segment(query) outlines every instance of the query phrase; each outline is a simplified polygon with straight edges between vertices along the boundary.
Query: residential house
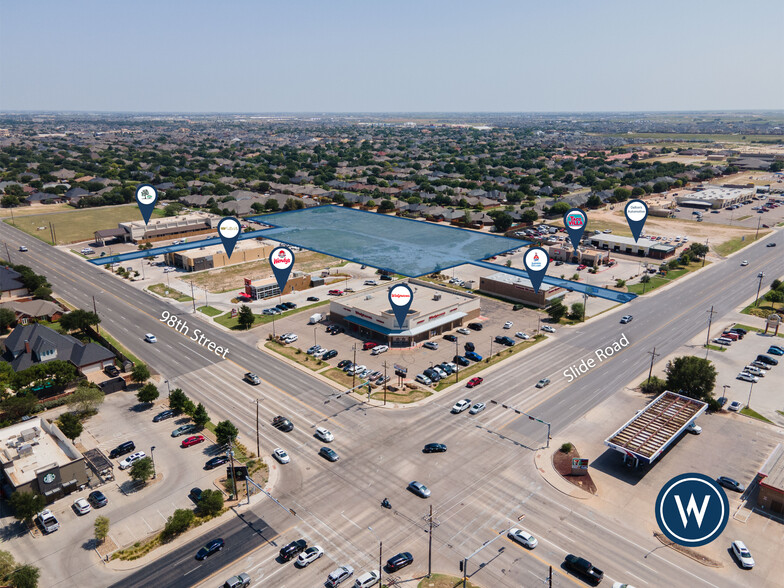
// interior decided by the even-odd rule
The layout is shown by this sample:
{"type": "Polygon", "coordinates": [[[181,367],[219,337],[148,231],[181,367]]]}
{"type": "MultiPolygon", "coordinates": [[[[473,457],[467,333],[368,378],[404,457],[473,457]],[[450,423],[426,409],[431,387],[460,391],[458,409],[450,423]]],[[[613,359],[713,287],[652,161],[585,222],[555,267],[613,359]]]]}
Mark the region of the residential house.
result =
{"type": "Polygon", "coordinates": [[[0,303],[0,308],[6,308],[12,310],[16,315],[18,322],[23,325],[40,320],[45,320],[51,322],[58,321],[63,313],[63,309],[56,303],[44,300],[30,300],[28,301],[11,301],[0,303]]]}
{"type": "Polygon", "coordinates": [[[29,292],[22,282],[20,273],[6,266],[0,266],[0,298],[14,298],[28,296],[29,292]]]}

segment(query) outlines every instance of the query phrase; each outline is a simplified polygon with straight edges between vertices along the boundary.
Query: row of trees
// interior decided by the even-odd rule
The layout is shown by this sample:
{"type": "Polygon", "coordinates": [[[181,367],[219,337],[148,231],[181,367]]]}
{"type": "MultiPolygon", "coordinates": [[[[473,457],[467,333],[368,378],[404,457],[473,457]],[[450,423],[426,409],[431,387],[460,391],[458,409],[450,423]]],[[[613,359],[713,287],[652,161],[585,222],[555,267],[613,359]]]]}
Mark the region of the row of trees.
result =
{"type": "MultiPolygon", "coordinates": [[[[168,401],[170,409],[189,415],[195,424],[199,427],[204,427],[210,420],[210,419],[205,407],[200,403],[196,404],[179,388],[171,391],[168,401]]],[[[238,436],[239,432],[235,425],[228,420],[219,422],[215,426],[216,442],[221,445],[227,445],[234,442],[238,436]]]]}

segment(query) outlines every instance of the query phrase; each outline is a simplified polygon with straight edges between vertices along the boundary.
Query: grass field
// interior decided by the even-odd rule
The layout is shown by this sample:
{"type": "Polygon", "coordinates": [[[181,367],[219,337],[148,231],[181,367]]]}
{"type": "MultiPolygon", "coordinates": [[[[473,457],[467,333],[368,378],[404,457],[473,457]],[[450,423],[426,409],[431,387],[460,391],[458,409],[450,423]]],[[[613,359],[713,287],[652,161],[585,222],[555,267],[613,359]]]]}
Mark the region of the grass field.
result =
{"type": "MultiPolygon", "coordinates": [[[[336,368],[331,368],[321,373],[325,376],[336,382],[347,389],[352,388],[352,376],[347,374],[340,369],[336,368]]],[[[353,385],[357,386],[362,384],[366,381],[359,378],[354,378],[353,385]]]]}
{"type": "Polygon", "coordinates": [[[167,287],[165,284],[161,283],[148,286],[148,290],[160,296],[173,299],[179,302],[188,302],[193,300],[193,298],[182,293],[177,290],[167,287]]]}
{"type": "Polygon", "coordinates": [[[431,392],[417,388],[413,390],[409,389],[404,393],[394,393],[387,391],[386,397],[384,393],[383,387],[379,387],[371,393],[371,399],[382,401],[386,399],[387,402],[402,404],[407,404],[419,401],[432,395],[431,392]]]}
{"type": "Polygon", "coordinates": [[[222,313],[222,311],[213,307],[209,306],[199,306],[197,310],[211,317],[214,317],[222,313]]]}
{"type": "MultiPolygon", "coordinates": [[[[296,309],[290,310],[274,316],[270,315],[254,314],[255,321],[251,328],[272,322],[273,318],[276,320],[295,314],[329,304],[330,300],[319,301],[319,302],[300,307],[296,309]]],[[[217,322],[229,328],[236,329],[238,324],[237,318],[232,318],[230,312],[213,319],[217,322]]],[[[274,305],[271,302],[270,306],[274,305]]]]}
{"type": "Polygon", "coordinates": [[[722,352],[726,351],[726,348],[720,346],[714,345],[710,345],[710,344],[702,347],[706,347],[709,349],[714,351],[718,351],[722,352]]]}
{"type": "Polygon", "coordinates": [[[750,408],[746,407],[740,410],[740,413],[755,419],[771,424],[773,424],[773,422],[759,413],[750,408]]]}
{"type": "MultiPolygon", "coordinates": [[[[47,243],[52,244],[49,223],[53,225],[56,238],[56,244],[60,245],[90,240],[94,237],[94,232],[101,229],[116,228],[119,222],[141,220],[142,216],[136,204],[79,209],[69,207],[52,212],[47,211],[28,215],[17,215],[14,210],[14,226],[47,243]]],[[[157,208],[154,215],[159,216],[164,214],[157,208]]],[[[11,220],[9,216],[4,221],[11,225],[11,220]]]]}
{"type": "MultiPolygon", "coordinates": [[[[725,257],[756,241],[752,236],[748,236],[745,240],[741,237],[734,237],[714,247],[717,254],[725,257]]],[[[770,232],[766,230],[767,231],[760,231],[759,239],[765,236],[770,232]]]]}
{"type": "MultiPolygon", "coordinates": [[[[696,262],[692,262],[686,267],[680,267],[680,269],[668,271],[666,276],[658,276],[660,275],[651,276],[651,280],[646,284],[639,283],[627,286],[627,291],[638,295],[642,295],[644,290],[646,294],[653,290],[666,284],[702,267],[702,260],[696,262]]],[[[705,262],[706,266],[710,265],[710,262],[705,262]]]]}
{"type": "Polygon", "coordinates": [[[265,347],[312,370],[316,371],[328,365],[327,362],[314,358],[298,349],[293,347],[286,346],[274,341],[266,341],[265,347]]]}
{"type": "Polygon", "coordinates": [[[619,223],[602,220],[592,220],[589,218],[586,230],[586,234],[590,234],[595,230],[603,231],[607,229],[610,229],[614,235],[631,237],[632,234],[627,224],[618,222],[619,223]]]}

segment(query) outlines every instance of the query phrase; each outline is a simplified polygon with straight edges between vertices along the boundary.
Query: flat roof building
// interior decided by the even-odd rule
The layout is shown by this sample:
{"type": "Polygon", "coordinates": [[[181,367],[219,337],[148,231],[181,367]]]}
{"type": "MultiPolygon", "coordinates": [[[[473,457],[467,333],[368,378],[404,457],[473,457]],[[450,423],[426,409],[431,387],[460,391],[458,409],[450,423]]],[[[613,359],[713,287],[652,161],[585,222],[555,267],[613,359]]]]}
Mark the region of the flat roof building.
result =
{"type": "Polygon", "coordinates": [[[610,255],[609,251],[589,248],[579,248],[576,250],[570,245],[561,246],[557,245],[548,248],[550,258],[557,260],[573,263],[583,264],[587,266],[594,267],[604,264],[610,263],[610,255]]]}
{"type": "Polygon", "coordinates": [[[721,209],[733,204],[751,200],[756,192],[755,188],[737,188],[712,186],[692,193],[675,196],[675,201],[681,206],[688,207],[721,209]]]}
{"type": "Polygon", "coordinates": [[[646,238],[640,238],[635,242],[634,238],[609,234],[590,235],[587,240],[591,246],[599,249],[608,250],[613,252],[639,256],[641,257],[646,256],[656,259],[663,259],[672,256],[676,253],[676,246],[663,243],[646,238]]]}
{"type": "Polygon", "coordinates": [[[38,493],[44,496],[49,503],[82,487],[89,483],[84,457],[56,426],[39,417],[35,418],[0,429],[0,464],[3,485],[12,491],[21,491],[38,493]]]}
{"type": "Polygon", "coordinates": [[[273,246],[264,246],[254,239],[237,241],[230,259],[226,254],[223,244],[167,253],[164,257],[167,264],[189,271],[198,271],[222,267],[229,265],[254,261],[266,260],[273,249],[273,246]]]}
{"type": "Polygon", "coordinates": [[[779,514],[784,514],[784,446],[778,444],[774,449],[760,470],[758,475],[759,485],[759,490],[757,498],[757,505],[767,511],[779,514]]]}
{"type": "Polygon", "coordinates": [[[151,242],[182,238],[216,232],[218,222],[220,218],[208,213],[193,213],[177,216],[151,219],[147,225],[142,221],[119,222],[117,229],[107,229],[96,231],[94,235],[96,244],[101,245],[108,241],[115,240],[134,243],[151,242]]]}
{"type": "Polygon", "coordinates": [[[503,298],[511,301],[524,303],[541,308],[549,305],[556,300],[565,296],[566,290],[558,286],[542,283],[538,293],[534,290],[533,284],[529,279],[501,272],[497,272],[488,276],[480,277],[479,291],[503,298]]]}
{"type": "Polygon", "coordinates": [[[392,347],[408,347],[458,327],[480,315],[480,300],[478,296],[416,279],[409,279],[402,282],[408,284],[414,292],[412,304],[402,326],[398,325],[388,298],[388,290],[399,282],[380,285],[355,295],[333,299],[330,304],[330,320],[345,327],[348,332],[362,338],[380,341],[392,347]]]}
{"type": "Polygon", "coordinates": [[[276,296],[289,294],[296,291],[304,291],[312,286],[312,277],[308,274],[294,270],[287,281],[283,292],[281,293],[276,279],[273,277],[254,283],[249,279],[244,279],[244,290],[246,295],[252,300],[260,300],[276,296]]]}

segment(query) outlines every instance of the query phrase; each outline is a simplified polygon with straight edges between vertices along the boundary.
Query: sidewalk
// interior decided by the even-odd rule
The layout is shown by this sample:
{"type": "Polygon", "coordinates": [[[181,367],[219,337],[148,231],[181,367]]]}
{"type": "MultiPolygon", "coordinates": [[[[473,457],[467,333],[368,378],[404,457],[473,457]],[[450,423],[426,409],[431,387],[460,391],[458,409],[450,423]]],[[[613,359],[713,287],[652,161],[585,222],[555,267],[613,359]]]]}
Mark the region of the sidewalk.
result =
{"type": "Polygon", "coordinates": [[[582,500],[586,500],[595,496],[572,484],[566,480],[557,473],[554,468],[552,459],[555,452],[559,450],[560,444],[554,440],[551,440],[550,447],[546,449],[540,449],[534,453],[534,463],[537,470],[544,480],[551,486],[560,492],[570,497],[582,500]]]}

